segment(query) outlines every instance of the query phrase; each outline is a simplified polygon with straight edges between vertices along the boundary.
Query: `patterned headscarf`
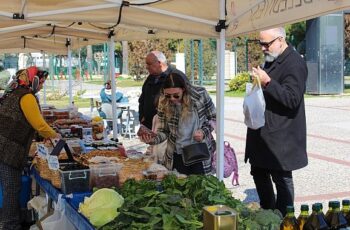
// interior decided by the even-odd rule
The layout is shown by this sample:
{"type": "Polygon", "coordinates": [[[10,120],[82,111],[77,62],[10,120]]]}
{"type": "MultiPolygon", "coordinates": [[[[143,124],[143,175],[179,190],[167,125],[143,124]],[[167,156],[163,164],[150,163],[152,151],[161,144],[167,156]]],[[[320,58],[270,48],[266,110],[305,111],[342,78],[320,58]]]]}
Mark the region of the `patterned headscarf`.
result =
{"type": "Polygon", "coordinates": [[[8,85],[5,91],[4,95],[5,95],[20,87],[31,89],[32,93],[34,94],[38,92],[40,83],[43,83],[46,79],[48,75],[47,71],[40,70],[35,66],[33,66],[26,69],[22,69],[16,72],[16,73],[12,80],[8,85]]]}

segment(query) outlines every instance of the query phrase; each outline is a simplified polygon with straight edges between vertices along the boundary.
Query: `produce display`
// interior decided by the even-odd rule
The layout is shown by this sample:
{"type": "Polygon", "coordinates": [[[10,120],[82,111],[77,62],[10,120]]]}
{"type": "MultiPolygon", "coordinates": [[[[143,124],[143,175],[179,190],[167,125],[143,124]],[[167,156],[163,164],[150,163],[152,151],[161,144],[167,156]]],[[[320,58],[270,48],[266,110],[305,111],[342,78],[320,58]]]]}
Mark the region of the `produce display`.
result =
{"type": "Polygon", "coordinates": [[[229,190],[227,190],[223,182],[212,176],[205,176],[193,175],[181,180],[172,174],[165,177],[161,182],[157,182],[148,180],[142,180],[138,182],[134,180],[127,180],[121,188],[116,190],[124,197],[124,205],[119,209],[120,215],[109,223],[100,228],[104,230],[127,229],[163,229],[167,230],[186,229],[203,229],[202,214],[202,210],[204,206],[219,204],[224,204],[238,211],[239,213],[239,230],[253,230],[262,229],[273,230],[278,229],[281,222],[281,216],[270,210],[265,210],[259,209],[255,210],[248,207],[239,200],[234,198],[229,190]]]}
{"type": "Polygon", "coordinates": [[[79,212],[83,214],[90,221],[92,225],[98,227],[102,226],[116,218],[119,214],[118,209],[122,206],[124,202],[124,198],[114,190],[106,188],[97,190],[90,198],[85,198],[84,202],[79,205],[79,212]]]}

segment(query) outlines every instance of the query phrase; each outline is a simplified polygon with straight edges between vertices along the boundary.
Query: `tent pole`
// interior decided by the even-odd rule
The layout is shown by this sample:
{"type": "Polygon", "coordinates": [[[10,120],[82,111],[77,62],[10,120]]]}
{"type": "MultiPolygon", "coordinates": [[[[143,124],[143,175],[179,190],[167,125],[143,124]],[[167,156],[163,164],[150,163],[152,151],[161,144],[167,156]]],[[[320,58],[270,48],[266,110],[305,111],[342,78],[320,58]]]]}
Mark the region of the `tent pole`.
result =
{"type": "Polygon", "coordinates": [[[69,105],[72,105],[73,100],[72,91],[72,71],[71,54],[71,46],[70,41],[71,43],[70,39],[67,39],[67,43],[66,43],[68,50],[68,69],[69,85],[69,105]]]}
{"type": "Polygon", "coordinates": [[[113,32],[111,37],[110,35],[109,48],[109,58],[110,66],[109,64],[110,70],[111,90],[112,90],[111,94],[112,106],[113,126],[113,140],[117,140],[118,133],[117,116],[116,94],[116,90],[115,73],[115,62],[114,49],[115,45],[114,36],[113,32]]]}
{"type": "MultiPolygon", "coordinates": [[[[216,95],[217,117],[216,143],[217,155],[217,167],[216,172],[218,180],[223,180],[224,166],[224,89],[224,85],[225,75],[224,77],[225,69],[225,61],[224,57],[225,51],[225,30],[223,27],[220,32],[220,38],[217,44],[218,44],[217,49],[219,63],[218,70],[218,79],[216,87],[216,95]]],[[[225,0],[220,0],[220,20],[225,20],[225,0]]]]}
{"type": "MultiPolygon", "coordinates": [[[[46,81],[45,80],[43,87],[43,104],[46,105],[46,87],[47,89],[46,85],[46,81]]],[[[45,53],[46,52],[42,51],[43,63],[43,69],[46,69],[46,66],[45,53]]]]}

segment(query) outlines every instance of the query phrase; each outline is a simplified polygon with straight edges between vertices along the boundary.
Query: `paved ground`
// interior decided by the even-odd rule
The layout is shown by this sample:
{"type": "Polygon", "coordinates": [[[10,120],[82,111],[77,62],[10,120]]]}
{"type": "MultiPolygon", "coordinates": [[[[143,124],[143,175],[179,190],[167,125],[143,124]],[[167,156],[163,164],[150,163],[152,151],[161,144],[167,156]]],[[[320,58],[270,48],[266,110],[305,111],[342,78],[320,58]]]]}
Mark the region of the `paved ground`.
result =
{"type": "MultiPolygon", "coordinates": [[[[322,202],[326,208],[329,200],[340,200],[346,198],[350,199],[350,96],[337,96],[331,97],[320,96],[314,97],[306,98],[307,130],[307,148],[309,160],[309,166],[294,172],[295,192],[296,199],[295,200],[296,211],[298,214],[301,203],[306,203],[310,205],[316,202],[322,202]]],[[[240,178],[240,185],[234,188],[230,183],[230,178],[224,180],[226,185],[232,192],[234,196],[246,202],[254,201],[258,201],[258,199],[253,181],[250,175],[250,165],[243,162],[245,144],[246,128],[243,122],[243,115],[242,108],[243,98],[227,98],[225,100],[225,139],[231,143],[237,154],[240,178]]],[[[145,146],[136,139],[122,139],[126,147],[143,150],[145,146]]]]}

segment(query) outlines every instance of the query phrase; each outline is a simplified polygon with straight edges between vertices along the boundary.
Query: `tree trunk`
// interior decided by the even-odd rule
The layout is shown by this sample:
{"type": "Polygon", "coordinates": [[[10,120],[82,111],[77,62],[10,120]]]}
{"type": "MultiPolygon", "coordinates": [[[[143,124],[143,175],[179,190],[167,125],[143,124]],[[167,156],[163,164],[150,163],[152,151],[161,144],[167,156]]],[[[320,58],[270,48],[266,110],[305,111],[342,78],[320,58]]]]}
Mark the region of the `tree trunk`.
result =
{"type": "Polygon", "coordinates": [[[93,56],[92,47],[93,46],[89,45],[87,47],[87,58],[86,56],[87,61],[86,59],[88,66],[88,71],[91,75],[92,74],[93,68],[93,56]]]}
{"type": "Polygon", "coordinates": [[[122,73],[123,75],[127,75],[129,74],[128,65],[128,42],[126,41],[122,41],[122,53],[123,57],[122,64],[122,73]]]}

